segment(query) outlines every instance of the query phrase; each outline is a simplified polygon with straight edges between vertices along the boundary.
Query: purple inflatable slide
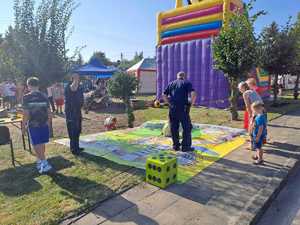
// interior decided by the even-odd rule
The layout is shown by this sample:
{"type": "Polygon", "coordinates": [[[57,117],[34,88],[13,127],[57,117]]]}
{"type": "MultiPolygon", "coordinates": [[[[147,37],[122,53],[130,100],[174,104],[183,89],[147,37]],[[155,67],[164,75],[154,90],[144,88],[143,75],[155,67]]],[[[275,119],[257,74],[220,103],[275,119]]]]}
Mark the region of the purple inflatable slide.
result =
{"type": "Polygon", "coordinates": [[[167,87],[168,83],[176,79],[176,74],[181,71],[186,72],[190,81],[192,82],[194,88],[198,95],[197,104],[202,106],[218,108],[224,108],[228,107],[229,87],[228,82],[222,72],[218,71],[213,68],[212,43],[211,37],[210,39],[195,40],[158,46],[157,49],[157,98],[161,99],[164,89],[167,87]]]}

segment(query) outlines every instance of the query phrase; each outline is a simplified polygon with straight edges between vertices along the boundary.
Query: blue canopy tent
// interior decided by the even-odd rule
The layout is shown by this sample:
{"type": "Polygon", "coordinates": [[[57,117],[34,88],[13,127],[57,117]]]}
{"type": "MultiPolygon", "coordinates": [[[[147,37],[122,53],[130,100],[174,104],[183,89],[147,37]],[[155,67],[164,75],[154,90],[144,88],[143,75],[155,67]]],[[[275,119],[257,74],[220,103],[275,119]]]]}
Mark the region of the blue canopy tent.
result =
{"type": "Polygon", "coordinates": [[[113,67],[110,67],[106,66],[100,61],[96,58],[92,58],[94,59],[91,59],[90,63],[78,68],[73,71],[76,73],[77,73],[82,76],[92,76],[96,78],[97,79],[101,78],[105,79],[110,78],[112,77],[113,73],[117,71],[117,69],[113,67]]]}

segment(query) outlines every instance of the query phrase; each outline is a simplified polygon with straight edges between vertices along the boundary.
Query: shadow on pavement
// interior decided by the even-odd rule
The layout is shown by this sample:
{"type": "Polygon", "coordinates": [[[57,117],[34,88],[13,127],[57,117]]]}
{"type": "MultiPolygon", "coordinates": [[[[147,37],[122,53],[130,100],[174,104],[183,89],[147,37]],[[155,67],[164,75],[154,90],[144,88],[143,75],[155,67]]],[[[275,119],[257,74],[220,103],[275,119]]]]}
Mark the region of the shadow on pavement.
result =
{"type": "Polygon", "coordinates": [[[268,127],[269,127],[284,128],[296,130],[300,130],[300,127],[294,127],[281,125],[271,124],[269,124],[268,127]]]}

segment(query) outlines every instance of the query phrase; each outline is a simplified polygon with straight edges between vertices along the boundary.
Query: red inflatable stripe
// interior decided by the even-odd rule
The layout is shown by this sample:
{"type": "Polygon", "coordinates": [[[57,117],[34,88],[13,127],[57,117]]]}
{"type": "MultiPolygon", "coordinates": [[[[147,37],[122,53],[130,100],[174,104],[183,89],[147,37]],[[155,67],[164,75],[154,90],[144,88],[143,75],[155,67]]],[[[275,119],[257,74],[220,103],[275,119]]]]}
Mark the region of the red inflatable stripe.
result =
{"type": "Polygon", "coordinates": [[[207,30],[193,33],[181,35],[170,37],[162,39],[161,44],[163,45],[178,42],[191,41],[189,40],[201,39],[208,38],[212,36],[216,36],[219,34],[220,30],[221,29],[215,29],[211,30],[207,30]]]}
{"type": "Polygon", "coordinates": [[[203,9],[180,15],[166,18],[163,19],[162,22],[163,25],[168,24],[174,23],[186,20],[197,18],[204,16],[206,16],[222,12],[223,10],[223,6],[221,5],[216,5],[216,6],[209,8],[203,9]]]}

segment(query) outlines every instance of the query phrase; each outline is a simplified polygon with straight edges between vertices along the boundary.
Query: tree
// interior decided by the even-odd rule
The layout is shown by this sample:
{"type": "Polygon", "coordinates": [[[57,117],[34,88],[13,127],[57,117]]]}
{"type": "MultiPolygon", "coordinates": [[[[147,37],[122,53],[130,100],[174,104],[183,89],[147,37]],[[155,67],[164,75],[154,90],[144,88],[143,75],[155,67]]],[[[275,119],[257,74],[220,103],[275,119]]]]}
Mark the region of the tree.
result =
{"type": "Polygon", "coordinates": [[[42,0],[36,9],[34,0],[15,0],[14,9],[15,19],[15,23],[14,27],[10,27],[7,32],[5,38],[6,45],[5,50],[10,58],[14,60],[16,66],[21,73],[26,77],[34,75],[39,77],[43,87],[55,81],[61,80],[67,72],[69,59],[67,56],[68,50],[66,47],[67,40],[70,34],[68,29],[71,17],[73,12],[77,6],[74,0],[42,0]]]}
{"type": "Polygon", "coordinates": [[[82,66],[84,63],[84,61],[82,55],[79,53],[78,57],[76,61],[76,63],[78,66],[82,66]]]}
{"type": "Polygon", "coordinates": [[[17,68],[13,59],[9,57],[8,56],[3,48],[0,48],[0,82],[4,81],[8,79],[17,79],[21,80],[22,78],[20,71],[17,68]]]}
{"type": "Polygon", "coordinates": [[[135,52],[135,55],[133,59],[133,62],[136,63],[140,61],[144,58],[143,53],[143,51],[139,53],[137,52],[135,52]]]}
{"type": "Polygon", "coordinates": [[[89,61],[90,61],[95,58],[97,59],[105,65],[108,66],[112,66],[113,64],[109,58],[107,58],[105,53],[101,51],[97,51],[95,52],[94,52],[92,56],[89,61]]]}
{"type": "Polygon", "coordinates": [[[117,67],[122,71],[125,71],[143,59],[143,52],[137,53],[139,52],[135,52],[134,58],[130,60],[126,59],[123,58],[123,54],[122,56],[122,60],[118,63],[117,67]]]}
{"type": "Polygon", "coordinates": [[[270,73],[270,74],[274,76],[273,95],[274,95],[273,104],[275,105],[277,104],[278,88],[278,76],[286,74],[290,72],[291,62],[293,62],[294,53],[294,49],[293,39],[291,33],[291,26],[288,22],[285,27],[281,28],[274,22],[271,25],[263,29],[260,39],[260,58],[261,66],[270,73]]]}
{"type": "Polygon", "coordinates": [[[291,33],[293,40],[294,48],[293,46],[294,51],[294,55],[291,68],[292,74],[296,74],[297,78],[296,79],[294,90],[294,99],[298,99],[299,94],[299,90],[300,72],[300,13],[298,13],[297,21],[296,22],[293,27],[291,31],[291,33]]]}
{"type": "Polygon", "coordinates": [[[135,118],[133,113],[133,109],[130,102],[131,97],[134,96],[134,93],[138,86],[138,82],[134,75],[132,76],[122,72],[114,75],[114,76],[108,83],[108,90],[111,96],[118,98],[122,100],[126,107],[126,111],[128,118],[128,127],[132,128],[134,126],[134,122],[135,118]]]}
{"type": "Polygon", "coordinates": [[[225,25],[222,29],[219,36],[214,40],[213,45],[213,49],[215,68],[223,71],[225,75],[229,81],[231,91],[229,100],[230,102],[230,109],[232,120],[237,120],[238,118],[237,104],[239,96],[237,86],[239,81],[245,78],[247,73],[255,66],[257,57],[256,44],[256,40],[254,34],[254,30],[253,25],[256,18],[258,14],[254,15],[250,19],[246,8],[251,6],[247,6],[242,14],[237,12],[236,14],[232,16],[227,27],[225,25]]]}
{"type": "Polygon", "coordinates": [[[4,39],[2,36],[2,34],[0,34],[0,47],[2,43],[3,43],[4,39]]]}

